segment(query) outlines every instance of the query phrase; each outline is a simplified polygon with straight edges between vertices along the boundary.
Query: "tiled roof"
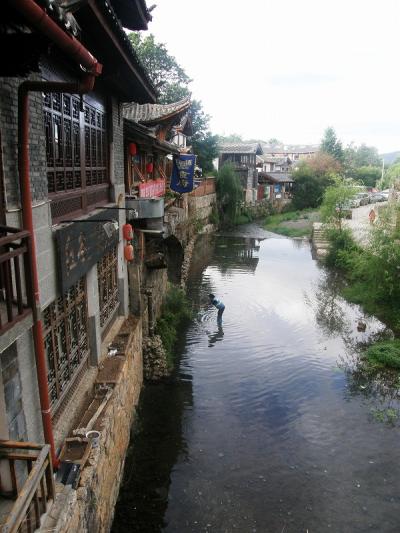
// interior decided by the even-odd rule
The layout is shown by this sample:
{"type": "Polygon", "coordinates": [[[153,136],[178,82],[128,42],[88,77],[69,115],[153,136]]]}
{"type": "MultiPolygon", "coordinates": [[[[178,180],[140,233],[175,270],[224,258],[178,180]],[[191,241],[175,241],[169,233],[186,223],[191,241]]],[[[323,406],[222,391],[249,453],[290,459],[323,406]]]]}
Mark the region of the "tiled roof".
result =
{"type": "Polygon", "coordinates": [[[279,153],[302,153],[317,152],[319,148],[319,145],[284,145],[282,144],[278,145],[274,145],[263,143],[262,146],[264,154],[279,153]]]}
{"type": "Polygon", "coordinates": [[[177,102],[169,104],[145,104],[141,105],[136,103],[124,104],[123,109],[123,115],[125,119],[132,120],[135,122],[148,125],[156,124],[173,117],[179,116],[190,108],[190,97],[185,97],[185,98],[177,102]]]}
{"type": "Polygon", "coordinates": [[[292,182],[294,181],[291,175],[287,173],[279,172],[260,172],[258,177],[262,177],[270,180],[275,183],[283,183],[292,182]]]}
{"type": "Polygon", "coordinates": [[[230,154],[234,153],[243,154],[255,154],[259,155],[263,153],[263,151],[260,143],[225,143],[220,145],[219,150],[220,154],[230,154]]]}

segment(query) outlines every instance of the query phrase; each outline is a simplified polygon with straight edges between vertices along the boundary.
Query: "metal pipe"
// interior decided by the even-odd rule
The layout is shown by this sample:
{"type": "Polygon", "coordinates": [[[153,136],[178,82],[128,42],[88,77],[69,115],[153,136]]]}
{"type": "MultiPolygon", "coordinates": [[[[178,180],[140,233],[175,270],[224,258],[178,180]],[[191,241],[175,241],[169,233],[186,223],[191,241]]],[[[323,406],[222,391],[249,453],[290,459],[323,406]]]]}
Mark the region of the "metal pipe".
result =
{"type": "Polygon", "coordinates": [[[30,176],[29,141],[29,92],[63,92],[75,94],[82,94],[90,91],[94,88],[95,77],[101,73],[102,65],[74,38],[65,33],[33,0],[12,0],[11,4],[37,29],[48,37],[70,57],[81,64],[88,71],[81,82],[66,83],[60,82],[25,81],[18,88],[18,134],[19,142],[18,161],[23,223],[24,228],[30,232],[31,238],[30,252],[32,281],[34,297],[33,308],[33,332],[39,393],[45,442],[49,444],[54,467],[58,466],[55,448],[52,424],[48,386],[46,358],[41,315],[39,284],[36,254],[36,248],[32,208],[30,176]]]}

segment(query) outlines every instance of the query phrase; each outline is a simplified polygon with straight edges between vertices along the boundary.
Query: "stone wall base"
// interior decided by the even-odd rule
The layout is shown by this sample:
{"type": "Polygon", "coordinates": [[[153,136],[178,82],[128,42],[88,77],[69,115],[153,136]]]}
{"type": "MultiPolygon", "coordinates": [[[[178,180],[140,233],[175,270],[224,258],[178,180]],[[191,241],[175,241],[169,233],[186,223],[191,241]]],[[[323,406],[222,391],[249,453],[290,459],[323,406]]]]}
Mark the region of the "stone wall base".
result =
{"type": "Polygon", "coordinates": [[[57,498],[41,530],[59,533],[102,533],[110,530],[123,472],[126,453],[129,444],[131,428],[143,381],[142,336],[142,321],[131,318],[124,323],[123,328],[129,335],[125,353],[125,358],[111,397],[108,402],[100,426],[100,442],[98,448],[92,448],[88,462],[82,473],[77,490],[72,490],[71,486],[57,485],[57,498]]]}

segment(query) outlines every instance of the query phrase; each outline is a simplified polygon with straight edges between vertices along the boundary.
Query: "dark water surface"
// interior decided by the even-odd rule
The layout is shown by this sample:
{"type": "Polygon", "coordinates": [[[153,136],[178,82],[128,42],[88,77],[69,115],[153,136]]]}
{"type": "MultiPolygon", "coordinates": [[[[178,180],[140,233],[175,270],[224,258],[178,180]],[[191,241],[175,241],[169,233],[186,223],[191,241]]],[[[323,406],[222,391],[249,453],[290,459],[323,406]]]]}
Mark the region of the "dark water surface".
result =
{"type": "Polygon", "coordinates": [[[198,242],[189,285],[189,294],[197,316],[186,333],[179,351],[180,363],[173,381],[160,385],[146,385],[142,393],[137,422],[125,468],[125,476],[116,511],[113,532],[216,532],[315,533],[400,532],[400,480],[398,410],[398,390],[383,380],[367,380],[357,367],[357,344],[384,330],[384,326],[373,318],[367,319],[366,333],[358,333],[356,327],[360,311],[337,296],[334,282],[312,259],[308,242],[268,236],[264,239],[253,238],[261,233],[253,225],[242,237],[226,236],[204,239],[198,242]],[[206,295],[213,291],[226,305],[223,328],[216,327],[216,310],[208,307],[206,295]]]}

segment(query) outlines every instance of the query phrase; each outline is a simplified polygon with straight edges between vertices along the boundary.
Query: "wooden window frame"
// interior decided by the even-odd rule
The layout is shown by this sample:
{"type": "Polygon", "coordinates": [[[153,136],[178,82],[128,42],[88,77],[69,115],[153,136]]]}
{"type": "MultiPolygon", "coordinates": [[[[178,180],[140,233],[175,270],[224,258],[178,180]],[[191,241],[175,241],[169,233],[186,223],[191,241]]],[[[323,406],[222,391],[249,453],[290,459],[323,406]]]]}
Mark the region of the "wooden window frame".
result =
{"type": "Polygon", "coordinates": [[[51,210],[53,222],[57,223],[71,214],[78,215],[87,213],[99,205],[104,205],[109,202],[110,192],[107,122],[107,114],[104,106],[99,102],[93,99],[83,100],[77,95],[50,93],[44,95],[43,107],[46,142],[46,157],[48,184],[48,196],[51,201],[51,210]]]}

